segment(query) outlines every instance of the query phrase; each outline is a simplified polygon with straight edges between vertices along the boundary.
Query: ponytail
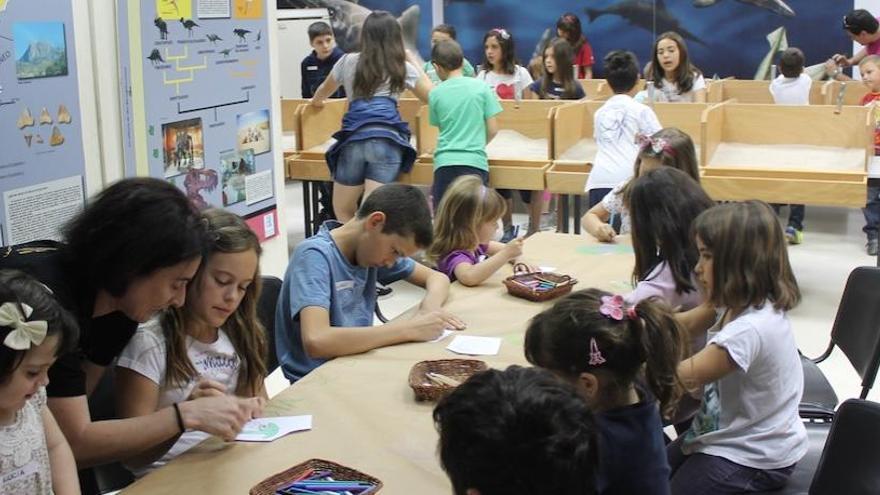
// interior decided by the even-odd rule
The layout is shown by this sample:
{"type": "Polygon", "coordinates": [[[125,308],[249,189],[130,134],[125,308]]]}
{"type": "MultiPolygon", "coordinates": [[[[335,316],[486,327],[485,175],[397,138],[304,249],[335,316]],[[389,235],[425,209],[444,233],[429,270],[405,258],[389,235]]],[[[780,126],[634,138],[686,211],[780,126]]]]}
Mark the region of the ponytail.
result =
{"type": "Polygon", "coordinates": [[[688,353],[688,344],[683,338],[683,330],[667,306],[654,297],[640,302],[631,308],[631,313],[634,317],[629,325],[641,353],[640,357],[645,363],[645,377],[648,387],[660,403],[661,413],[666,417],[672,416],[683,388],[677,373],[677,365],[688,353]]]}

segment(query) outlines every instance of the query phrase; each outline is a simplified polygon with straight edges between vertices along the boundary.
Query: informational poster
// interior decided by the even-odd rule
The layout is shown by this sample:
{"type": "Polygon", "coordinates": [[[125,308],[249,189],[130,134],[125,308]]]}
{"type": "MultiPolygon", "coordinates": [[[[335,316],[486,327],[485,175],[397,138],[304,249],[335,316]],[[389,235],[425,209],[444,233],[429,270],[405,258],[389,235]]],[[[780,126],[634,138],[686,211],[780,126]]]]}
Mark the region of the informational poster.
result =
{"type": "Polygon", "coordinates": [[[246,217],[274,206],[271,107],[267,9],[264,0],[118,0],[118,15],[120,47],[126,175],[164,178],[181,188],[198,208],[221,207],[246,217]]]}
{"type": "Polygon", "coordinates": [[[60,238],[60,227],[83,207],[85,163],[74,36],[73,6],[71,0],[0,0],[0,193],[0,244],[16,244],[38,239],[60,238]]]}

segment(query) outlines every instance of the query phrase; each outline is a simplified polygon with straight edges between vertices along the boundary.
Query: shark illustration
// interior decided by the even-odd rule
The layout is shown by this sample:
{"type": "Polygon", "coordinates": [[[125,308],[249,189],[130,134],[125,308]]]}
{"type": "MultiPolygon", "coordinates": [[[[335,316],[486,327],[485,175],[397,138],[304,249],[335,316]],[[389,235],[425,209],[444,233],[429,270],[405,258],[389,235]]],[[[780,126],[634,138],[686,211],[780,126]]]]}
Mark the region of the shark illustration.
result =
{"type": "Polygon", "coordinates": [[[631,24],[652,32],[656,24],[657,34],[668,31],[675,31],[684,38],[702,44],[706,44],[681,26],[680,22],[667,10],[664,0],[657,0],[653,2],[649,0],[624,0],[603,9],[586,8],[585,11],[591,22],[602,15],[617,15],[627,20],[631,24]]]}
{"type": "MultiPolygon", "coordinates": [[[[358,51],[361,27],[365,19],[372,11],[354,2],[345,0],[279,0],[278,8],[327,8],[330,12],[332,26],[338,46],[345,52],[358,51]]],[[[398,21],[401,26],[405,48],[421,61],[417,48],[418,30],[420,14],[420,9],[418,5],[411,5],[398,17],[398,21]]]]}
{"type": "MultiPolygon", "coordinates": [[[[752,5],[769,10],[777,14],[788,17],[793,17],[796,15],[794,10],[782,0],[738,0],[739,2],[752,5]]],[[[693,5],[697,7],[707,7],[716,4],[719,0],[694,0],[693,5]]]]}

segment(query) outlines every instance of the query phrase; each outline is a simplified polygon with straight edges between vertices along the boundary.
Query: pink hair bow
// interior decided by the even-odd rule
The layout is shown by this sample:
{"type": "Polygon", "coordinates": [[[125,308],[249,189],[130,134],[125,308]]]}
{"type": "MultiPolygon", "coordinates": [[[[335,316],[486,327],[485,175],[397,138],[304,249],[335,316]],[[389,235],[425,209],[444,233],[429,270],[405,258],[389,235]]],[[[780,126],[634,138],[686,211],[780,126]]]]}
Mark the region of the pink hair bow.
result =
{"type": "Polygon", "coordinates": [[[507,40],[510,38],[510,35],[506,29],[502,28],[494,28],[492,31],[499,34],[500,35],[502,39],[507,40]]]}
{"type": "Polygon", "coordinates": [[[601,299],[601,305],[599,309],[601,314],[611,319],[618,321],[622,321],[624,318],[624,311],[623,307],[624,301],[623,297],[619,295],[615,295],[613,296],[603,296],[601,299]]]}
{"type": "Polygon", "coordinates": [[[675,150],[671,147],[666,139],[662,138],[656,138],[639,133],[635,137],[635,143],[639,145],[642,150],[650,148],[654,154],[658,154],[665,152],[675,157],[675,150]]]}

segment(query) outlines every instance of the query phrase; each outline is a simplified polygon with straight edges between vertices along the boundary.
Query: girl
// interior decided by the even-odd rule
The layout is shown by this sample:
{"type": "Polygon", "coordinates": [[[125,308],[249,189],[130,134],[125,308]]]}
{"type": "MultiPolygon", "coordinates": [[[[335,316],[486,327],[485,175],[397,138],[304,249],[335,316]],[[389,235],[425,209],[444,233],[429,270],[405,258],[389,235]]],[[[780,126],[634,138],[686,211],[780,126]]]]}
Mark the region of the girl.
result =
{"type": "Polygon", "coordinates": [[[593,79],[592,68],[594,62],[594,58],[592,49],[590,44],[586,38],[582,33],[581,23],[578,17],[572,13],[565,13],[558,20],[556,26],[558,36],[567,40],[573,48],[575,56],[573,63],[561,67],[567,72],[569,67],[576,67],[578,79],[593,79]]]}
{"type": "Polygon", "coordinates": [[[637,134],[652,135],[661,129],[659,121],[651,108],[632,99],[639,76],[638,64],[635,55],[630,52],[617,50],[609,53],[604,59],[606,78],[615,95],[608,99],[594,114],[594,135],[597,146],[597,152],[592,170],[588,178],[586,188],[590,208],[598,204],[613,187],[630,178],[633,172],[633,165],[639,153],[639,146],[636,141],[637,134]]]}
{"type": "Polygon", "coordinates": [[[700,70],[690,63],[686,44],[683,38],[677,33],[670,31],[662,34],[658,37],[654,45],[654,53],[648,76],[653,82],[654,86],[660,91],[655,97],[655,101],[662,102],[706,102],[706,96],[705,82],[700,70]]]}
{"type": "Polygon", "coordinates": [[[467,175],[455,180],[442,199],[434,224],[434,240],[428,252],[429,257],[436,262],[437,270],[447,275],[451,281],[457,280],[466,286],[477,286],[506,264],[522,255],[522,240],[518,239],[505,244],[492,241],[497,230],[497,224],[506,208],[503,198],[493,189],[485,187],[478,176],[467,175]]]}
{"type": "Polygon", "coordinates": [[[544,49],[543,58],[544,76],[530,84],[527,91],[528,97],[532,99],[575,100],[580,99],[586,96],[582,87],[567,68],[571,66],[573,54],[571,45],[564,38],[556,38],[544,49]]]}
{"type": "Polygon", "coordinates": [[[667,463],[660,414],[669,415],[678,397],[679,390],[676,369],[686,347],[681,337],[682,331],[665,305],[650,299],[629,306],[622,297],[595,288],[572,293],[532,319],[525,334],[525,356],[531,364],[548,369],[576,387],[582,396],[595,412],[599,430],[599,467],[597,486],[598,494],[669,494],[669,467],[667,463]],[[648,390],[643,390],[637,383],[643,371],[648,390]]]}
{"type": "MultiPolygon", "coordinates": [[[[208,243],[202,263],[189,289],[186,306],[164,313],[161,317],[141,326],[118,360],[116,379],[119,413],[124,417],[137,417],[188,400],[206,396],[234,395],[241,397],[256,397],[261,404],[266,395],[263,384],[266,373],[265,358],[267,346],[263,328],[257,318],[256,306],[260,291],[258,262],[261,249],[257,237],[238,216],[220,209],[210,209],[202,212],[208,227],[208,243]]],[[[208,434],[189,430],[169,442],[130,460],[129,465],[138,477],[164,464],[206,438],[208,434]]]]}
{"type": "MultiPolygon", "coordinates": [[[[523,99],[524,92],[533,81],[529,71],[516,62],[514,40],[511,34],[503,28],[496,28],[487,32],[483,38],[484,58],[481,68],[476,77],[489,85],[500,99],[514,99],[518,101],[523,99]]],[[[511,190],[497,190],[507,202],[507,208],[502,217],[504,231],[501,241],[507,243],[516,237],[517,231],[512,224],[512,214],[513,206],[511,190]]],[[[529,204],[533,198],[540,200],[542,192],[536,192],[521,190],[520,195],[523,202],[529,204]]],[[[534,224],[530,221],[529,229],[537,229],[540,223],[534,224]]],[[[543,206],[538,205],[538,216],[543,206]]],[[[530,207],[530,217],[535,209],[530,207]]]]}
{"type": "Polygon", "coordinates": [[[79,333],[76,321],[70,313],[61,307],[44,285],[21,272],[13,270],[0,270],[0,373],[0,492],[5,493],[51,495],[80,494],[75,461],[71,450],[54,417],[47,407],[45,386],[48,382],[48,370],[58,356],[75,348],[79,333]]]}
{"type": "Polygon", "coordinates": [[[801,300],[798,285],[789,264],[786,242],[778,220],[770,207],[761,201],[717,205],[698,217],[694,229],[700,257],[694,272],[705,289],[708,305],[717,310],[717,321],[705,320],[693,330],[703,331],[710,325],[708,346],[678,366],[679,377],[691,394],[701,392],[703,403],[689,430],[668,447],[673,494],[706,493],[735,493],[776,490],[785,485],[795,465],[808,450],[806,432],[797,410],[803,391],[803,372],[787,313],[801,300]]]}
{"type": "MultiPolygon", "coordinates": [[[[664,128],[650,136],[636,136],[639,143],[639,149],[634,168],[634,177],[638,178],[644,173],[662,166],[667,166],[683,171],[696,181],[700,180],[695,149],[691,137],[677,128],[664,128]]],[[[581,219],[581,226],[596,239],[603,242],[612,242],[617,233],[610,223],[619,222],[619,230],[622,235],[630,232],[630,214],[623,201],[624,192],[631,179],[618,184],[597,204],[590,209],[581,219]]]]}
{"type": "Polygon", "coordinates": [[[342,123],[342,129],[333,136],[337,141],[327,150],[326,159],[334,180],[333,205],[338,220],[344,223],[354,217],[359,199],[367,196],[380,185],[395,181],[399,173],[410,171],[417,153],[410,143],[411,132],[406,122],[401,119],[397,106],[397,100],[404,89],[409,88],[422,102],[427,103],[428,92],[434,87],[410,53],[405,52],[400,24],[389,12],[375,10],[364,21],[360,40],[361,52],[344,55],[335,65],[312,99],[311,104],[319,108],[325,99],[334,93],[340,84],[344,86],[351,103],[342,123]]]}

